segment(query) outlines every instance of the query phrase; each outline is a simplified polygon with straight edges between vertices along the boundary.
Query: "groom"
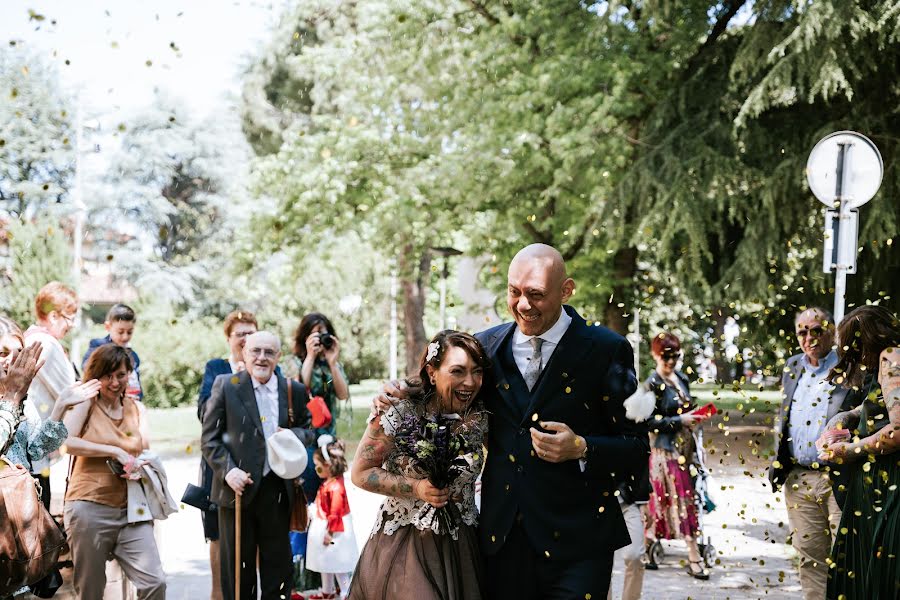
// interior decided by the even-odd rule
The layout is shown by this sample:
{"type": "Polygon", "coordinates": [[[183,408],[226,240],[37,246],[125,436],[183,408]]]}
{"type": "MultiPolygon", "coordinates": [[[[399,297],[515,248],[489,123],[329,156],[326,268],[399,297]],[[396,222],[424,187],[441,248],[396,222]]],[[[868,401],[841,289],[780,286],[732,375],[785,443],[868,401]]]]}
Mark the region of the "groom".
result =
{"type": "MultiPolygon", "coordinates": [[[[515,321],[476,334],[493,362],[493,386],[486,381],[481,393],[490,415],[487,461],[483,476],[479,533],[487,568],[487,597],[496,600],[606,598],[615,550],[631,542],[615,493],[620,482],[631,478],[645,469],[649,454],[648,435],[625,416],[623,401],[636,390],[632,348],[623,337],[601,326],[589,326],[573,308],[563,305],[574,293],[575,283],[567,274],[562,255],[549,245],[535,244],[523,248],[509,264],[507,305],[515,321]]],[[[404,393],[389,384],[387,393],[404,393]]]]}

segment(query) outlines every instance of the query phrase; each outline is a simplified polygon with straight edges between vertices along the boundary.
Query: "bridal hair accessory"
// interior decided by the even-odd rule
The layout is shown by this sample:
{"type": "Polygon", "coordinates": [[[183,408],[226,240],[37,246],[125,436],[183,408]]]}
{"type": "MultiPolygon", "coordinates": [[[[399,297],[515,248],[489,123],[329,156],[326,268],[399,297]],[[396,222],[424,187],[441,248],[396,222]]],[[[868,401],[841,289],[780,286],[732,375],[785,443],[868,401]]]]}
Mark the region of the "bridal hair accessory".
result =
{"type": "Polygon", "coordinates": [[[440,348],[440,343],[437,341],[429,343],[426,356],[426,362],[429,362],[437,356],[440,348]]]}
{"type": "Polygon", "coordinates": [[[327,446],[335,441],[334,437],[329,434],[324,434],[319,436],[317,440],[317,444],[321,451],[326,463],[331,463],[330,457],[327,446]]]}

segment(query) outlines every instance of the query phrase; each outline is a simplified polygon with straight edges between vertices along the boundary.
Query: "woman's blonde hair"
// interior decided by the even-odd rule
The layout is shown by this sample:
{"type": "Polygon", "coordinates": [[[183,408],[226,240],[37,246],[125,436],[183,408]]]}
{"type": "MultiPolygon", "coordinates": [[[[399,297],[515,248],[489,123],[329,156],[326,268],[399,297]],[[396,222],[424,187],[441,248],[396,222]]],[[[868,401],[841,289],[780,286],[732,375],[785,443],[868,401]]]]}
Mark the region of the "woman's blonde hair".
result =
{"type": "Polygon", "coordinates": [[[43,286],[36,296],[34,306],[36,316],[39,321],[47,318],[51,312],[56,311],[62,314],[71,315],[77,312],[78,308],[78,300],[76,292],[71,288],[62,283],[57,281],[53,281],[43,286]]]}

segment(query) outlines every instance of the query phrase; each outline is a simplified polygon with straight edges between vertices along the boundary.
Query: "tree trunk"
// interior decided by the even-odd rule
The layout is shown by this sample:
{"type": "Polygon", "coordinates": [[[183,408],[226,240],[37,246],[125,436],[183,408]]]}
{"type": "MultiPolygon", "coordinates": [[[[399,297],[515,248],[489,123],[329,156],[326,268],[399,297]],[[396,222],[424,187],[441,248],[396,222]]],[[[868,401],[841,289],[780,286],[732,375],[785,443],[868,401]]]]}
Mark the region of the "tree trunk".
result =
{"type": "Polygon", "coordinates": [[[638,251],[636,247],[627,247],[617,250],[613,258],[613,288],[612,301],[605,307],[605,320],[607,327],[624,336],[628,331],[629,320],[624,314],[634,308],[629,306],[633,299],[634,279],[637,272],[637,265],[638,251]],[[625,303],[624,307],[618,307],[619,302],[625,303]]]}
{"type": "Polygon", "coordinates": [[[415,248],[411,244],[404,247],[400,263],[400,282],[403,293],[403,309],[406,364],[406,375],[413,375],[417,373],[420,359],[428,340],[424,326],[424,319],[425,307],[431,271],[431,253],[425,249],[419,257],[414,256],[415,248]]]}
{"type": "Polygon", "coordinates": [[[712,315],[714,327],[713,352],[713,360],[716,367],[716,380],[722,383],[732,383],[734,380],[734,372],[731,364],[726,355],[725,340],[725,327],[728,315],[727,310],[723,307],[717,307],[712,310],[712,315]]]}

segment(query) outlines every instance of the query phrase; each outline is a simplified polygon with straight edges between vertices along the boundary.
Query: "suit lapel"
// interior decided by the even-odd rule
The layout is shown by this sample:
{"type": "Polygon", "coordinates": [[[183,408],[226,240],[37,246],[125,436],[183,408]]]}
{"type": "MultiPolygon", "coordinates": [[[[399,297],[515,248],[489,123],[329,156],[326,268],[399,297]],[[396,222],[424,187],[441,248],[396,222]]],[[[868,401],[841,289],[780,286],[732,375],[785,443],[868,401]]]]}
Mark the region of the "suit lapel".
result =
{"type": "Polygon", "coordinates": [[[802,360],[798,358],[789,368],[791,376],[785,386],[786,405],[789,406],[797,387],[800,378],[802,374],[802,360]]]}
{"type": "Polygon", "coordinates": [[[278,423],[281,428],[288,428],[288,420],[287,387],[289,383],[285,378],[273,375],[277,377],[278,385],[278,394],[279,410],[278,423]]]}
{"type": "Polygon", "coordinates": [[[558,389],[564,387],[569,387],[574,381],[573,373],[577,372],[579,363],[589,354],[592,343],[585,330],[587,326],[583,319],[573,310],[567,311],[572,318],[572,322],[552,354],[547,366],[543,369],[535,387],[531,394],[530,404],[524,414],[522,422],[524,424],[532,414],[538,413],[549,397],[553,396],[558,389]]]}
{"type": "Polygon", "coordinates": [[[240,375],[241,381],[239,385],[238,392],[239,397],[247,413],[250,417],[252,422],[262,434],[263,429],[260,415],[253,387],[251,376],[246,371],[240,375]]]}
{"type": "Polygon", "coordinates": [[[515,393],[509,380],[519,372],[512,373],[509,369],[515,369],[514,360],[511,367],[507,368],[502,354],[505,350],[504,344],[510,337],[515,330],[515,323],[510,323],[498,330],[492,337],[485,340],[485,347],[488,355],[492,361],[493,376],[500,401],[505,406],[490,407],[487,408],[497,415],[506,415],[508,410],[514,410],[517,415],[520,410],[515,398],[515,393]]]}

